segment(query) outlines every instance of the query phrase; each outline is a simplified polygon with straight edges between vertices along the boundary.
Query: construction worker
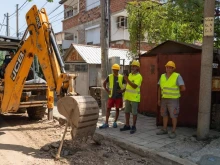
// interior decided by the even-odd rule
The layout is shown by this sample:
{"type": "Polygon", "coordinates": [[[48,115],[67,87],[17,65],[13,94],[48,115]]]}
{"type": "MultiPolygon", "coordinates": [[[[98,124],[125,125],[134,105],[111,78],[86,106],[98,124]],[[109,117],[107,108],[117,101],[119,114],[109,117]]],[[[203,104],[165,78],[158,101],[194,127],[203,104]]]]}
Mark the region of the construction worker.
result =
{"type": "Polygon", "coordinates": [[[158,83],[159,86],[158,91],[158,104],[160,107],[160,111],[161,115],[163,118],[163,128],[156,134],[159,135],[168,134],[167,128],[168,120],[168,112],[169,110],[169,114],[172,119],[172,131],[169,135],[170,138],[175,138],[176,136],[176,132],[175,134],[177,123],[177,119],[179,112],[179,103],[180,93],[181,91],[185,91],[185,87],[184,82],[180,74],[173,71],[177,68],[176,67],[175,63],[172,61],[168,61],[166,65],[165,64],[166,69],[166,73],[162,74],[158,83]]]}
{"type": "Polygon", "coordinates": [[[131,72],[128,77],[124,75],[124,78],[127,83],[125,92],[124,96],[125,104],[125,115],[126,123],[123,128],[120,129],[120,131],[125,131],[130,130],[130,134],[132,134],[136,132],[136,125],[138,105],[140,101],[140,88],[142,81],[142,77],[140,73],[139,72],[140,64],[138,61],[134,60],[131,64],[131,72]],[[130,121],[129,123],[130,117],[130,113],[134,114],[133,115],[133,124],[131,128],[130,126],[130,121]]]}
{"type": "Polygon", "coordinates": [[[105,123],[101,126],[99,127],[100,129],[104,128],[108,128],[109,126],[108,122],[110,114],[111,108],[115,107],[116,108],[116,112],[115,119],[113,124],[113,128],[117,128],[117,121],[119,114],[119,108],[122,108],[123,104],[122,94],[124,91],[123,87],[124,88],[123,84],[125,84],[125,82],[123,79],[123,75],[119,74],[120,66],[117,64],[113,64],[112,67],[113,74],[110,74],[103,83],[103,86],[107,93],[108,93],[109,97],[107,107],[106,119],[105,123]],[[107,82],[108,84],[108,89],[107,86],[107,82]]]}

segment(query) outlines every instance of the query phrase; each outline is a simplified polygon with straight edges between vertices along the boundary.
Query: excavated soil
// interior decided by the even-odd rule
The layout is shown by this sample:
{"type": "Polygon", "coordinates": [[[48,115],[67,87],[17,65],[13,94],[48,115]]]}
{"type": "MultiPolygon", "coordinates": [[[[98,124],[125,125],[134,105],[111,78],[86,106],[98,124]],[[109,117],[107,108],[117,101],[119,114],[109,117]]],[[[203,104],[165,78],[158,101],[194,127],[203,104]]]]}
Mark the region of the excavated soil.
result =
{"type": "Polygon", "coordinates": [[[64,164],[97,165],[127,165],[125,164],[134,165],[155,165],[156,163],[152,160],[147,159],[122,149],[110,142],[105,141],[100,145],[96,144],[91,138],[89,139],[78,140],[73,144],[70,133],[70,128],[69,128],[65,138],[60,160],[55,160],[53,156],[57,153],[58,147],[63,134],[64,129],[64,125],[61,126],[58,121],[54,120],[52,121],[48,121],[45,116],[44,120],[36,121],[30,120],[27,116],[27,114],[10,114],[6,115],[0,115],[0,159],[1,165],[56,165],[64,164]]]}

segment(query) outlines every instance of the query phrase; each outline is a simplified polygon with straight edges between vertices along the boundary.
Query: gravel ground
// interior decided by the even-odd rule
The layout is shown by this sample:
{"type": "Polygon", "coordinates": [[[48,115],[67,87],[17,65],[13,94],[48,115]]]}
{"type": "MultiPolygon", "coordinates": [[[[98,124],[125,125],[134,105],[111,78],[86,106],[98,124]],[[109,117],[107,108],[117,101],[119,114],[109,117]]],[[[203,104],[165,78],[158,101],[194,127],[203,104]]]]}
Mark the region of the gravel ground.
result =
{"type": "Polygon", "coordinates": [[[68,129],[61,154],[61,159],[56,161],[53,157],[56,153],[58,149],[61,138],[64,130],[64,126],[61,126],[56,120],[50,121],[47,120],[46,117],[40,121],[33,121],[28,119],[27,114],[13,114],[9,115],[0,115],[0,160],[2,165],[14,165],[12,164],[21,165],[41,165],[45,164],[49,165],[58,164],[74,164],[86,165],[90,164],[99,165],[127,165],[125,164],[134,165],[156,165],[156,163],[152,160],[145,158],[122,149],[111,142],[105,141],[100,145],[96,144],[91,138],[86,141],[85,140],[77,141],[73,144],[70,133],[70,129],[68,129]]]}

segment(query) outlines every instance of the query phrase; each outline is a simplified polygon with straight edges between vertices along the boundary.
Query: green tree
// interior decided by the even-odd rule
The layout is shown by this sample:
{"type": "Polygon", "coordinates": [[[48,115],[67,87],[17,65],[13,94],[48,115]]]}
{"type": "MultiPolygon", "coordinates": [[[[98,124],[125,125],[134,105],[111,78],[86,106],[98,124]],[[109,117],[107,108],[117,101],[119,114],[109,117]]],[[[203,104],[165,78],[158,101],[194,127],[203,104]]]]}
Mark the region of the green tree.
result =
{"type": "Polygon", "coordinates": [[[216,48],[220,48],[220,0],[216,0],[215,16],[214,30],[215,28],[214,33],[215,31],[214,46],[216,48]]]}
{"type": "Polygon", "coordinates": [[[192,43],[196,40],[202,41],[203,27],[202,25],[203,15],[203,0],[167,0],[166,3],[161,3],[150,0],[146,0],[139,2],[135,1],[128,3],[127,7],[128,15],[128,29],[130,36],[130,52],[134,55],[138,53],[138,44],[139,40],[141,41],[145,40],[149,43],[153,43],[156,45],[167,40],[174,40],[183,42],[192,43]]]}
{"type": "Polygon", "coordinates": [[[0,66],[1,66],[4,60],[5,56],[3,55],[3,51],[0,51],[0,66]]]}

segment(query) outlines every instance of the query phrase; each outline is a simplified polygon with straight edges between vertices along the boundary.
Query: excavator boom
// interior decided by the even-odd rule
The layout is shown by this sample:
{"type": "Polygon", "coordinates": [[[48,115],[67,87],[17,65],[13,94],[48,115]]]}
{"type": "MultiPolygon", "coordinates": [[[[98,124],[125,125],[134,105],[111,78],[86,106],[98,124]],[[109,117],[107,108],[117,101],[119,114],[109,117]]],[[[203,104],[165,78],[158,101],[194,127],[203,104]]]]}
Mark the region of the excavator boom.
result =
{"type": "Polygon", "coordinates": [[[16,112],[21,107],[33,107],[37,105],[39,101],[36,101],[21,103],[21,97],[24,90],[29,90],[31,89],[36,90],[37,86],[34,85],[24,86],[33,61],[35,56],[37,57],[45,78],[47,84],[43,86],[41,84],[38,88],[47,88],[48,92],[45,94],[47,99],[47,109],[53,109],[54,98],[53,94],[55,90],[58,97],[65,96],[58,103],[58,111],[68,119],[74,129],[73,134],[74,137],[79,135],[84,136],[92,135],[94,133],[96,124],[97,123],[99,110],[98,105],[92,97],[88,96],[72,96],[75,94],[74,89],[74,83],[75,75],[66,73],[64,67],[64,63],[59,52],[51,25],[49,22],[45,9],[38,10],[35,5],[26,13],[27,29],[20,45],[15,55],[6,68],[3,83],[4,85],[0,95],[1,99],[1,113],[16,112]]]}

